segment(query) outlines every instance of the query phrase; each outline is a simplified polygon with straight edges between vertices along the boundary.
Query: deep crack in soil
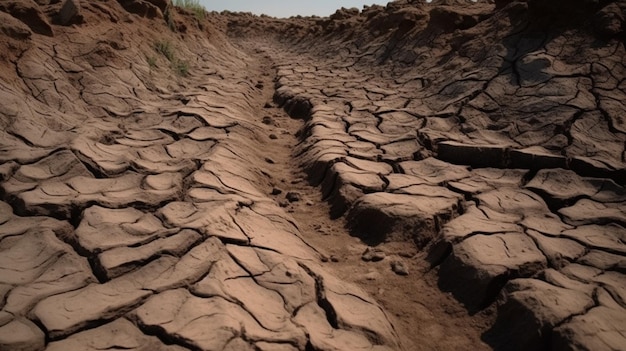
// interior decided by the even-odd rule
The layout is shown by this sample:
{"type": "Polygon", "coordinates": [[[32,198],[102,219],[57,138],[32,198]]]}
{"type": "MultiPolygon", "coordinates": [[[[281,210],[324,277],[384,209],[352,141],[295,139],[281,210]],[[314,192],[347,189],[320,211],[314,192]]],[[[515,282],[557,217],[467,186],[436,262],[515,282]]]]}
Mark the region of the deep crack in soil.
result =
{"type": "Polygon", "coordinates": [[[426,252],[420,251],[410,242],[389,242],[378,245],[375,249],[383,252],[384,259],[364,260],[368,246],[359,238],[351,235],[347,227],[345,217],[331,218],[331,206],[322,196],[321,186],[312,186],[294,154],[297,144],[303,141],[301,137],[304,124],[304,120],[291,117],[272,100],[275,92],[276,69],[271,55],[280,55],[279,51],[270,48],[254,49],[240,44],[241,49],[258,58],[258,65],[249,72],[263,89],[257,101],[258,109],[256,121],[263,128],[265,144],[262,153],[265,157],[267,176],[271,185],[266,192],[293,217],[305,240],[322,255],[325,268],[344,281],[356,284],[376,299],[389,314],[400,337],[401,345],[404,350],[487,350],[492,349],[481,340],[481,336],[493,323],[495,316],[493,306],[473,315],[449,293],[442,292],[437,285],[437,267],[433,268],[426,259],[426,252]],[[408,275],[393,273],[392,264],[400,260],[407,267],[408,275]]]}

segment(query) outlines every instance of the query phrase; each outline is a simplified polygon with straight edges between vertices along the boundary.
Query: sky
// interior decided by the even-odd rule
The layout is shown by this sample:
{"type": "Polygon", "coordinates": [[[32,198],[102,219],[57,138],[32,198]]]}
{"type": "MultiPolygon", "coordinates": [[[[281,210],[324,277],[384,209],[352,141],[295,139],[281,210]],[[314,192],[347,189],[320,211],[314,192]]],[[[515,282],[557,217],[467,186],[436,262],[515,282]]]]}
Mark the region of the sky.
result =
{"type": "Polygon", "coordinates": [[[381,1],[371,0],[367,1],[361,0],[346,0],[342,1],[320,0],[307,1],[301,0],[293,0],[289,1],[279,0],[265,0],[261,1],[247,0],[199,0],[200,4],[204,6],[208,11],[216,11],[220,12],[224,10],[239,12],[251,12],[259,15],[264,14],[276,17],[288,17],[297,15],[310,16],[308,15],[328,16],[332,14],[338,9],[342,7],[350,8],[355,7],[362,9],[363,5],[371,5],[374,3],[385,5],[390,0],[381,1]]]}

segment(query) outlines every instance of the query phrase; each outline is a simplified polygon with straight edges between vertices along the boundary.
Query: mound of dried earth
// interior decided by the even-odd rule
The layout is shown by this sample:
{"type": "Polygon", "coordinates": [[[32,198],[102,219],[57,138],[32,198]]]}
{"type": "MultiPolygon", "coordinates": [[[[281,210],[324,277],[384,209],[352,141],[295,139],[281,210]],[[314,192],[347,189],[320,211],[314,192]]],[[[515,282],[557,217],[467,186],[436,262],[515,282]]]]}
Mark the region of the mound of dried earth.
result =
{"type": "Polygon", "coordinates": [[[338,10],[332,17],[278,19],[231,13],[201,15],[174,8],[168,0],[36,1],[0,0],[0,136],[0,350],[365,350],[486,348],[470,336],[482,327],[456,324],[494,321],[482,337],[493,349],[621,350],[626,343],[626,172],[625,1],[434,1],[398,1],[382,6],[338,10]],[[473,318],[415,276],[414,269],[434,272],[439,288],[461,302],[473,318]],[[314,190],[295,177],[300,166],[329,206],[316,203],[314,190]],[[443,321],[425,319],[410,312],[441,312],[443,321]],[[340,234],[342,219],[359,242],[340,234]],[[325,237],[309,237],[309,225],[319,232],[338,231],[325,237]],[[384,276],[380,266],[404,276],[384,276]]]}

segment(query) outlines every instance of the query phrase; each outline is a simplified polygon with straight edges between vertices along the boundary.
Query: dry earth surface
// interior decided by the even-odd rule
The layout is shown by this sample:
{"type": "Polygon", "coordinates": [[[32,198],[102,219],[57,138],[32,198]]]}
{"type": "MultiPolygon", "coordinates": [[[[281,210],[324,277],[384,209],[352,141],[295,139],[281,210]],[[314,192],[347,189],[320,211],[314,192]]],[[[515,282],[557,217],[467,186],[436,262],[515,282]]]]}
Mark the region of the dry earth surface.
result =
{"type": "Polygon", "coordinates": [[[0,0],[0,350],[220,350],[288,351],[373,350],[626,350],[626,1],[589,0],[467,1],[462,0],[402,1],[359,9],[341,9],[328,18],[302,17],[279,19],[242,13],[198,13],[175,7],[167,0],[0,0]]]}

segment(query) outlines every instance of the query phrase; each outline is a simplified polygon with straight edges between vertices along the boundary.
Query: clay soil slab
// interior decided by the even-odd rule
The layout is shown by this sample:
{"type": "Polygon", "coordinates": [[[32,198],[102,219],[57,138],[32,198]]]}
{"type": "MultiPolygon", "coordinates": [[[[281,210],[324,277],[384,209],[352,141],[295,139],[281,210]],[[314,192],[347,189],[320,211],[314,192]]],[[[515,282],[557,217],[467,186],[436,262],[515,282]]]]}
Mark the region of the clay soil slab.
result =
{"type": "Polygon", "coordinates": [[[529,277],[547,267],[547,260],[543,253],[539,250],[531,238],[521,233],[507,233],[509,234],[476,235],[466,239],[460,243],[453,246],[453,252],[441,265],[440,283],[443,288],[451,291],[471,308],[481,307],[493,300],[506,280],[513,277],[529,277]]]}
{"type": "Polygon", "coordinates": [[[45,350],[48,351],[65,351],[69,350],[78,351],[93,351],[109,349],[119,349],[137,351],[149,350],[160,351],[183,351],[187,349],[174,345],[166,345],[154,336],[148,336],[144,334],[134,325],[126,319],[120,318],[102,326],[75,334],[63,340],[50,343],[45,350]]]}
{"type": "Polygon", "coordinates": [[[441,223],[455,217],[458,213],[460,199],[432,196],[415,196],[403,194],[379,193],[366,194],[356,202],[348,214],[349,225],[356,233],[367,241],[380,242],[388,240],[393,241],[402,241],[407,240],[414,241],[423,245],[433,238],[436,233],[437,223],[441,223]]]}

